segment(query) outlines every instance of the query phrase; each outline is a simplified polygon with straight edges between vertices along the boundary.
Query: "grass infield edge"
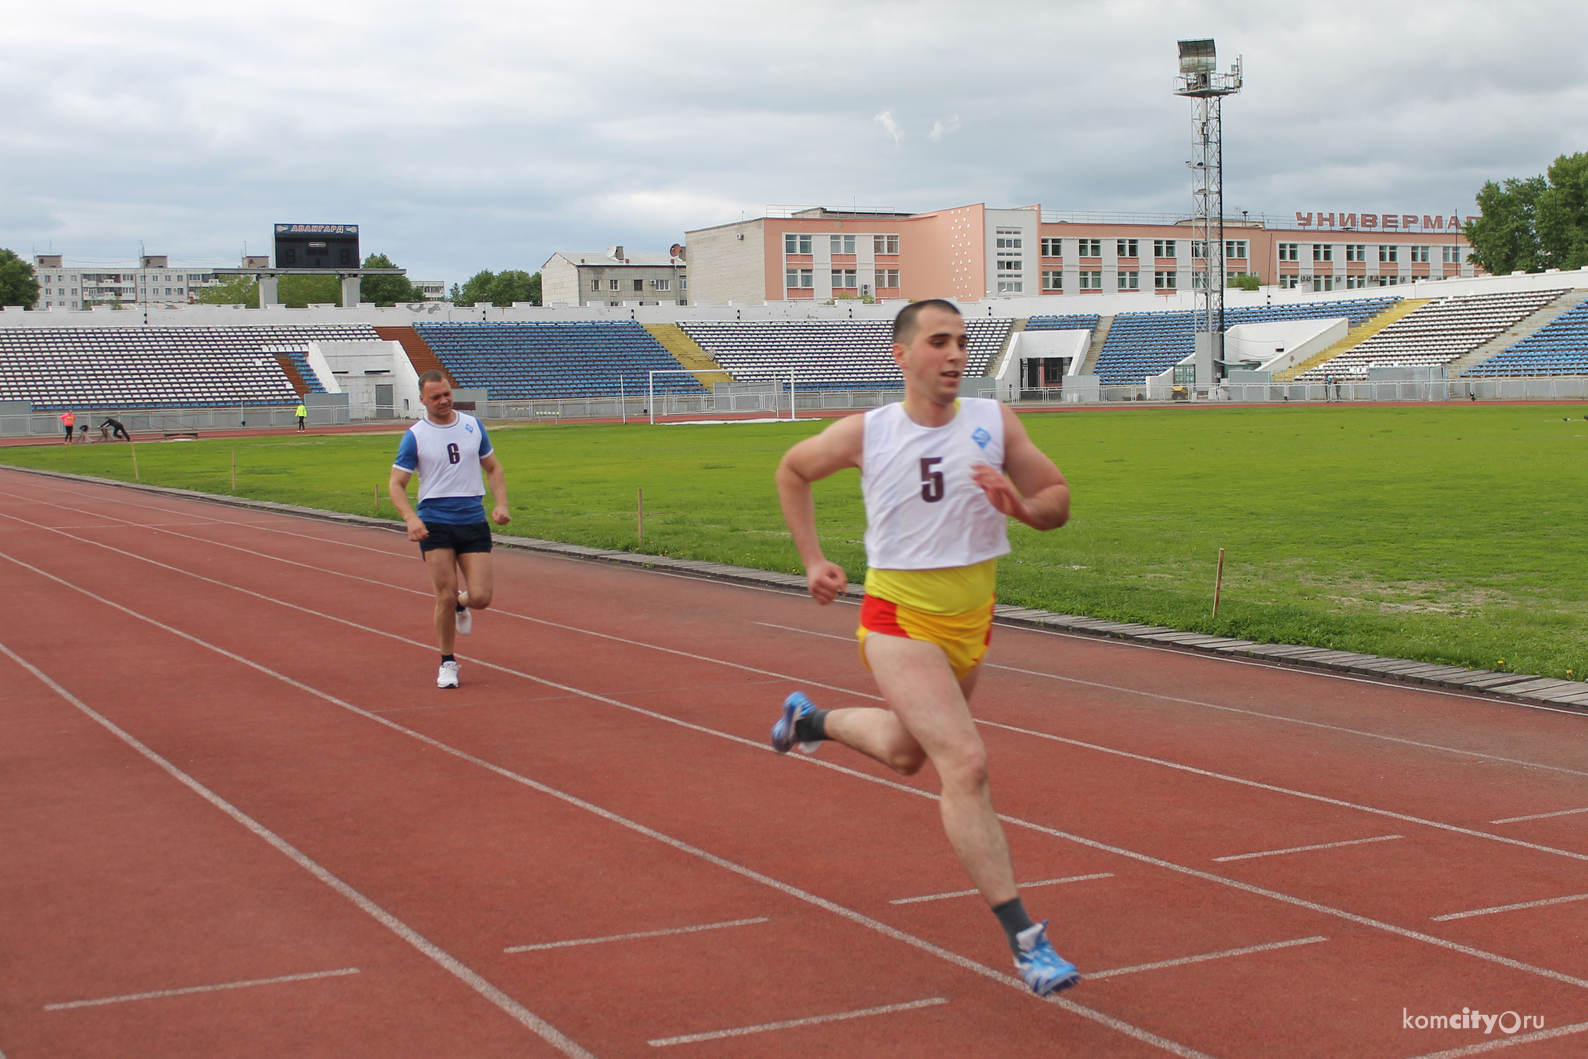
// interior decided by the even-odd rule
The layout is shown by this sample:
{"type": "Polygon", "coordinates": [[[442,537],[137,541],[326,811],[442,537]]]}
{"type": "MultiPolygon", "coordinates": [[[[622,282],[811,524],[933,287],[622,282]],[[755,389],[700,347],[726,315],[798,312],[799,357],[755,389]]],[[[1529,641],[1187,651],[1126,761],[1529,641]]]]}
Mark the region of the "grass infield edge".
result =
{"type": "MultiPolygon", "coordinates": [[[[1558,709],[1588,712],[1588,685],[1530,674],[1474,669],[1299,645],[1264,643],[1178,630],[1169,627],[1105,620],[998,603],[995,608],[996,624],[1113,639],[1207,655],[1242,658],[1275,666],[1309,668],[1558,709]]],[[[493,547],[549,554],[584,561],[612,563],[632,568],[805,594],[805,577],[719,563],[654,555],[493,533],[493,547]]],[[[261,510],[327,522],[400,532],[403,524],[388,519],[273,502],[20,466],[6,466],[8,470],[49,478],[90,483],[238,508],[261,510]]],[[[864,594],[861,585],[848,585],[851,597],[864,594]]]]}

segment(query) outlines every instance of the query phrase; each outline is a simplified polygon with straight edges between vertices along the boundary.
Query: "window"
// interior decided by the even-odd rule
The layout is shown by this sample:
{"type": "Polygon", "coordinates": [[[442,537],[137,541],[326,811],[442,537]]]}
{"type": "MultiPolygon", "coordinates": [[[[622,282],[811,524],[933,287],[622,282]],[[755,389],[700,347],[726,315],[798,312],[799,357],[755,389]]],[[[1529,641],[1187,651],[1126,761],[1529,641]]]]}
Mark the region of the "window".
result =
{"type": "Polygon", "coordinates": [[[632,288],[634,292],[642,292],[643,290],[644,283],[643,279],[634,279],[632,282],[632,288]]]}
{"type": "Polygon", "coordinates": [[[1102,270],[1083,270],[1078,273],[1079,277],[1079,290],[1102,290],[1102,270]]]}
{"type": "Polygon", "coordinates": [[[1312,260],[1316,262],[1328,262],[1333,260],[1333,244],[1312,244],[1312,260]]]}
{"type": "Polygon", "coordinates": [[[1138,239],[1118,239],[1116,242],[1116,256],[1120,258],[1138,258],[1138,239]]]}
{"type": "Polygon", "coordinates": [[[1207,276],[1205,272],[1199,270],[1193,271],[1192,276],[1193,282],[1191,287],[1195,290],[1205,289],[1207,276]]]}
{"type": "Polygon", "coordinates": [[[997,282],[997,293],[1023,293],[1023,280],[1019,279],[999,279],[997,282]]]}
{"type": "Polygon", "coordinates": [[[1366,287],[1368,277],[1349,275],[1345,279],[1345,289],[1356,289],[1366,287]]]}
{"type": "Polygon", "coordinates": [[[1299,244],[1295,243],[1278,243],[1278,261],[1299,261],[1299,244]]]}
{"type": "Polygon", "coordinates": [[[1459,264],[1461,261],[1461,248],[1456,245],[1446,245],[1442,247],[1442,261],[1446,264],[1459,264]]]}
{"type": "Polygon", "coordinates": [[[1154,289],[1159,290],[1177,290],[1177,272],[1172,270],[1163,270],[1154,272],[1154,289]]]}
{"type": "Polygon", "coordinates": [[[1046,291],[1063,291],[1063,273],[1059,270],[1043,270],[1042,275],[1042,289],[1046,291]]]}
{"type": "Polygon", "coordinates": [[[1381,263],[1390,262],[1398,262],[1398,253],[1399,247],[1394,245],[1378,245],[1378,258],[1381,263]]]}
{"type": "Polygon", "coordinates": [[[1207,243],[1194,239],[1191,243],[1191,255],[1193,259],[1206,259],[1207,255],[1206,250],[1207,243]]]}
{"type": "Polygon", "coordinates": [[[662,278],[664,279],[657,279],[653,281],[653,286],[656,291],[669,291],[671,288],[670,279],[662,278]]]}
{"type": "Polygon", "coordinates": [[[1335,289],[1335,277],[1331,275],[1315,276],[1312,280],[1312,291],[1331,291],[1335,289]]]}
{"type": "Polygon", "coordinates": [[[830,254],[856,254],[856,237],[851,234],[848,235],[830,235],[830,254]]]}
{"type": "Polygon", "coordinates": [[[620,288],[619,280],[615,279],[611,279],[609,282],[609,292],[617,292],[620,288]]]}
{"type": "Polygon", "coordinates": [[[809,289],[813,287],[813,269],[790,269],[786,271],[785,281],[787,289],[809,289]]]}
{"type": "Polygon", "coordinates": [[[1430,259],[1430,247],[1425,245],[1419,246],[1411,246],[1411,256],[1410,260],[1414,263],[1429,263],[1430,259]]]}
{"type": "Polygon", "coordinates": [[[590,290],[597,293],[600,289],[600,281],[597,277],[590,280],[590,290]]]}
{"type": "Polygon", "coordinates": [[[1101,239],[1083,239],[1078,240],[1078,255],[1082,257],[1101,257],[1101,239]]]}
{"type": "Polygon", "coordinates": [[[899,237],[895,235],[874,235],[873,240],[873,254],[895,255],[899,254],[899,237]]]}
{"type": "Polygon", "coordinates": [[[1041,239],[1041,254],[1045,257],[1062,257],[1062,241],[1059,237],[1041,239]]]}
{"type": "Polygon", "coordinates": [[[810,234],[784,233],[785,254],[811,254],[813,238],[810,234]]]}
{"type": "Polygon", "coordinates": [[[878,289],[897,289],[900,285],[898,269],[877,269],[874,274],[874,286],[878,289]]]}
{"type": "Polygon", "coordinates": [[[1139,289],[1139,271],[1130,270],[1132,271],[1121,271],[1117,273],[1117,288],[1122,291],[1139,289]]]}
{"type": "Polygon", "coordinates": [[[1173,258],[1177,256],[1177,240],[1154,240],[1154,251],[1155,257],[1162,258],[1173,258]]]}
{"type": "Polygon", "coordinates": [[[1225,240],[1225,258],[1230,259],[1247,259],[1249,244],[1247,240],[1225,240]]]}
{"type": "Polygon", "coordinates": [[[1348,262],[1366,262],[1366,244],[1346,244],[1345,249],[1345,260],[1348,262]]]}
{"type": "Polygon", "coordinates": [[[687,291],[687,275],[679,275],[679,291],[687,291]]]}
{"type": "Polygon", "coordinates": [[[832,269],[831,274],[833,289],[852,289],[857,287],[857,273],[855,269],[832,269]]]}
{"type": "Polygon", "coordinates": [[[1022,248],[1021,229],[999,228],[996,231],[995,249],[1012,249],[1017,250],[1022,248]]]}

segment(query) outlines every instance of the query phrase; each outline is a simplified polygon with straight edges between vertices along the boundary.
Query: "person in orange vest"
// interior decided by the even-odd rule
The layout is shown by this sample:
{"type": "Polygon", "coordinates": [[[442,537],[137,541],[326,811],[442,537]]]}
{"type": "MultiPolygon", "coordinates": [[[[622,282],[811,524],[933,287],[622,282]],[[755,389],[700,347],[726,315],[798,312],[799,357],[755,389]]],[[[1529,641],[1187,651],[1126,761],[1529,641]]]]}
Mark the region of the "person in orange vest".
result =
{"type": "Polygon", "coordinates": [[[59,418],[64,427],[66,444],[72,443],[76,417],[74,412],[68,410],[60,415],[59,418]]]}

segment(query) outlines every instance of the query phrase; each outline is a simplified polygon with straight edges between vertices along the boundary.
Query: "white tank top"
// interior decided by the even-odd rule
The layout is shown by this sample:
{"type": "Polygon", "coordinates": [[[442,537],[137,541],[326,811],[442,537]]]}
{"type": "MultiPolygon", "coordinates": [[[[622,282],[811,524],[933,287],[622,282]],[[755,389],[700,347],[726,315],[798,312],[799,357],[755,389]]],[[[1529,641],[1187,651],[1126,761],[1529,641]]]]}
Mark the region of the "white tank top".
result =
{"type": "Polygon", "coordinates": [[[968,566],[1009,553],[1006,516],[995,509],[969,475],[973,464],[986,464],[1002,473],[1004,458],[1004,431],[1000,402],[990,399],[960,398],[955,418],[943,427],[922,427],[911,420],[899,402],[864,413],[862,487],[867,516],[865,539],[868,566],[878,569],[915,570],[968,566]]]}

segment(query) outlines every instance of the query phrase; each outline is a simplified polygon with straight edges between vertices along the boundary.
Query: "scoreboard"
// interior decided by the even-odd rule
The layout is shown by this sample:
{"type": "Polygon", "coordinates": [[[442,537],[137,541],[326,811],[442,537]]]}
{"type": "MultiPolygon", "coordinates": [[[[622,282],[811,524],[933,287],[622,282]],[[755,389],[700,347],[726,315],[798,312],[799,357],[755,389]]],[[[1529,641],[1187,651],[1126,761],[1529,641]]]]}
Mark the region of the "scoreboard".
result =
{"type": "Polygon", "coordinates": [[[274,227],[275,268],[357,268],[361,263],[358,225],[276,223],[274,227]]]}

